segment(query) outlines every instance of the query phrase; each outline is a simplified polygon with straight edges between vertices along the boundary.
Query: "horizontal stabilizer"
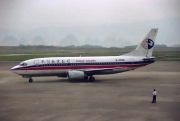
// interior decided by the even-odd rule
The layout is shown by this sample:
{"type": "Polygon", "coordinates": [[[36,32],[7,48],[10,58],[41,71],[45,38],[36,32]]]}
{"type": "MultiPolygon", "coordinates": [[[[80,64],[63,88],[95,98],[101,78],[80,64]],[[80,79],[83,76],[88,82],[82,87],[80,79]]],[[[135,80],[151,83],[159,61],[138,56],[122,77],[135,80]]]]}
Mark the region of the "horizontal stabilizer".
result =
{"type": "Polygon", "coordinates": [[[157,58],[153,57],[150,57],[152,58],[145,58],[142,60],[147,61],[153,61],[157,58]]]}

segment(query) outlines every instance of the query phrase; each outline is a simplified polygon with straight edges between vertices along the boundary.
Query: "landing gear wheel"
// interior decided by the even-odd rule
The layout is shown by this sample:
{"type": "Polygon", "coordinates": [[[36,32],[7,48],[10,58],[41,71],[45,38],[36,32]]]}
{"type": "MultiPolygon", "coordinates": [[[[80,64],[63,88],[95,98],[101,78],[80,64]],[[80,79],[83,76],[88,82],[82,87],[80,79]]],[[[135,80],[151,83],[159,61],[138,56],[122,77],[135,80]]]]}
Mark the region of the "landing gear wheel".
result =
{"type": "Polygon", "coordinates": [[[95,81],[95,78],[91,76],[90,78],[89,76],[89,81],[95,81]]]}
{"type": "Polygon", "coordinates": [[[32,83],[33,81],[33,79],[31,77],[29,80],[29,83],[32,83]]]}

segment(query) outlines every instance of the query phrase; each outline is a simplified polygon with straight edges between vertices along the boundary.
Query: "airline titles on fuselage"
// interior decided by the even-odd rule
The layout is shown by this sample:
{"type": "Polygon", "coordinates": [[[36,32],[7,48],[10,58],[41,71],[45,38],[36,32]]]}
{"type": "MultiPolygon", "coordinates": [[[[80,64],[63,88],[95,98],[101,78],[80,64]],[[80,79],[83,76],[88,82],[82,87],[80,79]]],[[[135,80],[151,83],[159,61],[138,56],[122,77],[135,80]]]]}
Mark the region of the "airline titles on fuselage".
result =
{"type": "MultiPolygon", "coordinates": [[[[57,59],[58,60],[41,60],[41,63],[44,64],[57,63],[70,63],[70,59],[65,60],[61,60],[57,59]]],[[[75,60],[75,62],[80,63],[87,63],[92,62],[90,63],[95,62],[96,62],[96,60],[75,60]]]]}
{"type": "Polygon", "coordinates": [[[41,60],[41,63],[44,64],[57,63],[70,63],[70,59],[66,59],[68,60],[41,60]]]}
{"type": "Polygon", "coordinates": [[[82,62],[80,63],[91,62],[96,62],[96,60],[76,60],[76,62],[82,62]]]}
{"type": "MultiPolygon", "coordinates": [[[[57,59],[58,60],[53,60],[47,59],[49,60],[44,59],[46,60],[41,60],[42,65],[43,64],[47,64],[60,63],[71,63],[70,60],[70,59],[63,60],[57,59]]],[[[89,63],[98,62],[95,60],[86,60],[80,59],[82,60],[75,60],[76,63],[89,63]]],[[[126,61],[123,59],[115,59],[115,61],[126,61]]]]}

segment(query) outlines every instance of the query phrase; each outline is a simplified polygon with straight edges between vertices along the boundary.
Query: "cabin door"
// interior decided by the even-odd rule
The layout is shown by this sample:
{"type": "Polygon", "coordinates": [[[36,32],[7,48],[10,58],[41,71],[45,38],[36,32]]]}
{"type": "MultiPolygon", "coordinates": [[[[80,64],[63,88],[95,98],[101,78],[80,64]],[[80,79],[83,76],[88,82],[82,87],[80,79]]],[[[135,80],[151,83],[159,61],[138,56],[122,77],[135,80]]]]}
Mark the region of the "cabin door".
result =
{"type": "Polygon", "coordinates": [[[39,60],[35,60],[34,63],[34,65],[38,66],[39,64],[39,60]]]}

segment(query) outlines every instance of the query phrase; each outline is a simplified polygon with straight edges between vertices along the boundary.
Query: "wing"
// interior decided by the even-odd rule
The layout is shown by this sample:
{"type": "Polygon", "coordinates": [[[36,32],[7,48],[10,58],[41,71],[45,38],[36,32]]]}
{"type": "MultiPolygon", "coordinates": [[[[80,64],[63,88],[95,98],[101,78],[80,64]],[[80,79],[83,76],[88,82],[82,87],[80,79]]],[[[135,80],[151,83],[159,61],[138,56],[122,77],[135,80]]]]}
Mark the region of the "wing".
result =
{"type": "Polygon", "coordinates": [[[94,69],[86,69],[81,71],[84,71],[85,74],[90,75],[95,75],[99,74],[110,73],[114,72],[123,68],[124,67],[117,67],[113,68],[108,68],[94,69]]]}

